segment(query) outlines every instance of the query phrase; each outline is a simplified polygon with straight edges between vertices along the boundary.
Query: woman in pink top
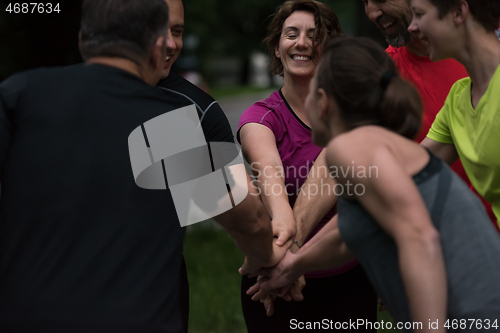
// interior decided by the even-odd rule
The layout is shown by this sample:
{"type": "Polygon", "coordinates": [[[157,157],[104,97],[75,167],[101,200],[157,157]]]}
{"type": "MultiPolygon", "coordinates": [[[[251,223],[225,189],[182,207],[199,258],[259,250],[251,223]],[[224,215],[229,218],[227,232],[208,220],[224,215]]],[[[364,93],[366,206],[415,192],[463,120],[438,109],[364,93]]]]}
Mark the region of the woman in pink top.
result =
{"type": "MultiPolygon", "coordinates": [[[[309,122],[305,116],[304,103],[309,90],[309,83],[314,74],[323,45],[329,38],[342,35],[340,24],[334,12],[324,4],[313,0],[287,1],[278,8],[269,28],[269,34],[265,40],[271,54],[271,67],[274,73],[284,75],[284,86],[265,100],[255,103],[242,114],[237,135],[245,157],[250,164],[256,179],[256,185],[271,218],[277,245],[288,246],[293,253],[335,215],[335,184],[327,174],[322,149],[312,143],[309,122]]],[[[255,279],[250,279],[244,276],[242,280],[242,305],[248,332],[289,332],[313,322],[320,322],[326,325],[362,318],[372,322],[376,321],[376,296],[362,268],[353,261],[342,267],[334,270],[305,273],[307,285],[303,292],[303,300],[299,290],[303,287],[304,277],[295,282],[294,292],[282,295],[285,300],[293,299],[300,302],[285,302],[281,297],[274,300],[275,296],[270,294],[264,303],[265,309],[257,302],[252,302],[249,295],[258,292],[254,299],[263,298],[255,279]]]]}

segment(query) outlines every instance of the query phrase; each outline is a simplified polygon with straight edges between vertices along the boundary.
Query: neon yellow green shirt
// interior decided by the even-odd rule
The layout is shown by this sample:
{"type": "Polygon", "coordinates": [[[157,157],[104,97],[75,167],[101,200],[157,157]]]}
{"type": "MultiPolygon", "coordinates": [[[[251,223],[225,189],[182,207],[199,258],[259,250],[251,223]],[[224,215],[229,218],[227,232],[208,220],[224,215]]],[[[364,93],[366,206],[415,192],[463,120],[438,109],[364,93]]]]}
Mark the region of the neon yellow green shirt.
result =
{"type": "Polygon", "coordinates": [[[491,80],[486,92],[479,101],[475,110],[471,105],[471,78],[465,78],[458,81],[453,85],[443,107],[438,114],[427,136],[431,139],[443,143],[454,144],[469,179],[480,195],[492,204],[492,208],[500,226],[500,65],[491,80]]]}

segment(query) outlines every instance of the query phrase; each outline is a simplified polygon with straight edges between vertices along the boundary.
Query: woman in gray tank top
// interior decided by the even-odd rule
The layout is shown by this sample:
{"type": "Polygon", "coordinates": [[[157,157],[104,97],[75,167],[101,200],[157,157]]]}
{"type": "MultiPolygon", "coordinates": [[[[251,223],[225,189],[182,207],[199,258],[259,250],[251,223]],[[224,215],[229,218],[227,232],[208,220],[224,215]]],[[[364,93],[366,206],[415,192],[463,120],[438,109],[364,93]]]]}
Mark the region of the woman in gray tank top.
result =
{"type": "MultiPolygon", "coordinates": [[[[500,330],[500,288],[498,284],[500,273],[500,238],[490,221],[480,201],[456,175],[441,161],[412,140],[420,128],[422,107],[417,91],[398,75],[394,64],[381,47],[371,40],[362,38],[337,38],[328,43],[311,84],[306,106],[316,145],[327,146],[327,163],[337,183],[333,189],[338,196],[339,221],[333,220],[295,254],[289,252],[275,268],[259,271],[270,279],[262,285],[262,290],[272,290],[284,287],[309,270],[332,268],[344,264],[356,256],[363,266],[373,285],[397,323],[392,328],[423,332],[471,332],[500,330]]],[[[368,325],[361,320],[356,325],[368,325]]]]}

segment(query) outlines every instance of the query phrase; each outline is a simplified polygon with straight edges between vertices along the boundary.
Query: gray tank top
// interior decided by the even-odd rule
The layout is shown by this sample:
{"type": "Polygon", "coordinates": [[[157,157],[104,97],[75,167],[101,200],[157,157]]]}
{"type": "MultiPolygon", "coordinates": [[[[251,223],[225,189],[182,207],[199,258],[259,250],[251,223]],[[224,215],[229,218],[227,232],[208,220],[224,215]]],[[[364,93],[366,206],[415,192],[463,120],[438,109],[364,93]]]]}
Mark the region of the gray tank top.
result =
{"type": "MultiPolygon", "coordinates": [[[[490,320],[492,325],[496,319],[500,329],[500,238],[486,213],[484,207],[476,195],[471,192],[465,183],[440,160],[432,155],[427,166],[413,178],[430,213],[434,225],[440,234],[447,275],[448,291],[448,319],[475,319],[490,320]]],[[[365,210],[359,203],[339,197],[338,204],[340,234],[349,248],[354,253],[365,270],[377,292],[387,307],[396,322],[412,322],[407,298],[399,268],[397,247],[394,241],[365,210]]],[[[450,329],[449,332],[477,332],[482,330],[474,326],[471,330],[469,321],[466,329],[450,329]]],[[[483,321],[483,331],[487,331],[483,321]]],[[[430,323],[423,323],[425,328],[430,323]]]]}

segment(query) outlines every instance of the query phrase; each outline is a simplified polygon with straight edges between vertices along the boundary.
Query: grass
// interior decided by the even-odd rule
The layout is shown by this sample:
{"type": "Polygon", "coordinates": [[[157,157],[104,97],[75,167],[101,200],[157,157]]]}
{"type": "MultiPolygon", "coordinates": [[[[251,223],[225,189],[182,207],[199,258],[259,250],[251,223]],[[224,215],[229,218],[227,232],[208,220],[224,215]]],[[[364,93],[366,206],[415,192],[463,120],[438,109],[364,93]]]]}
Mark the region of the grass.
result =
{"type": "MultiPolygon", "coordinates": [[[[189,333],[245,333],[246,329],[240,303],[240,285],[241,279],[237,271],[243,262],[243,255],[238,251],[231,238],[226,232],[211,226],[206,222],[189,227],[184,244],[184,255],[186,260],[190,290],[190,300],[189,333]]],[[[392,320],[388,312],[378,312],[378,319],[385,322],[392,320]]],[[[392,332],[397,333],[397,330],[379,330],[378,333],[392,332]]]]}
{"type": "Polygon", "coordinates": [[[241,333],[246,332],[240,301],[240,276],[237,271],[241,265],[244,257],[236,248],[231,238],[225,231],[199,225],[195,225],[188,231],[184,244],[184,253],[187,267],[190,290],[190,300],[189,333],[241,333]]]}

